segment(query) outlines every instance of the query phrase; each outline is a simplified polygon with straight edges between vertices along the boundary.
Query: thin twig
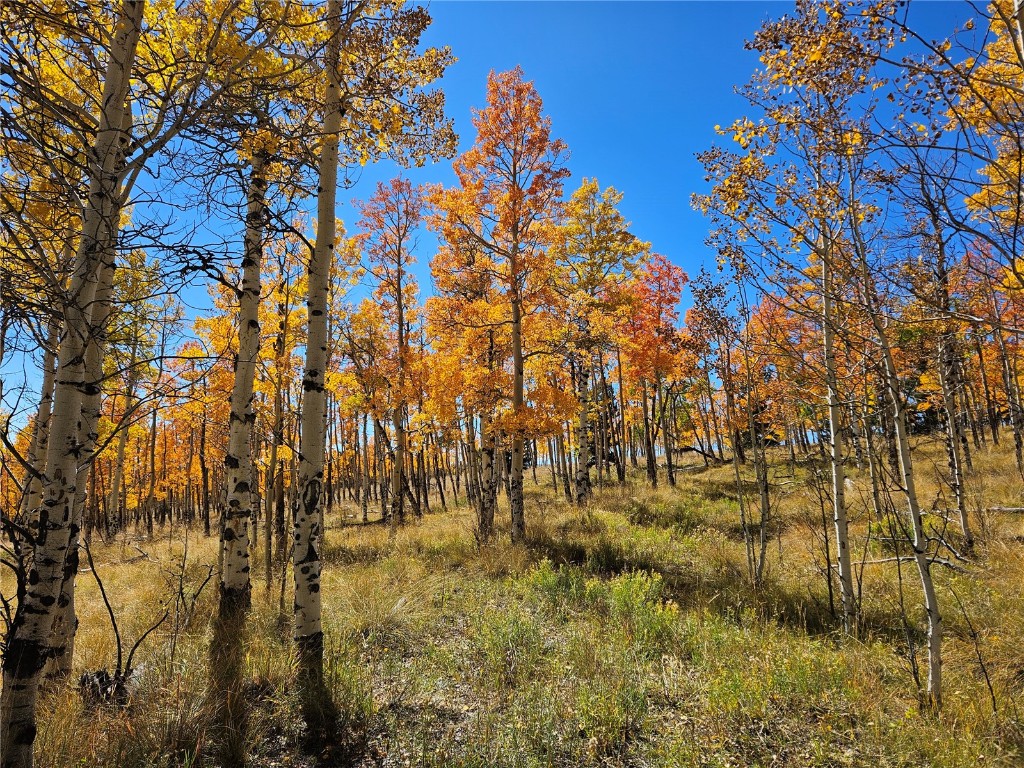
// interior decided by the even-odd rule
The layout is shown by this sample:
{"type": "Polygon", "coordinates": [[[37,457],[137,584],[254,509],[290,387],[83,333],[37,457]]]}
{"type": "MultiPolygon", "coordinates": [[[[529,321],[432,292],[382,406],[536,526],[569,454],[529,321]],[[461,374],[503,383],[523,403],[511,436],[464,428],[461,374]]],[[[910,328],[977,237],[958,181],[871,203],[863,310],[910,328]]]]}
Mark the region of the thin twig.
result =
{"type": "Polygon", "coordinates": [[[102,581],[97,570],[91,553],[91,549],[87,538],[83,540],[83,546],[86,552],[88,564],[96,581],[104,603],[111,621],[116,641],[117,653],[116,674],[120,674],[122,662],[122,641],[115,615],[109,600],[102,581]]]}

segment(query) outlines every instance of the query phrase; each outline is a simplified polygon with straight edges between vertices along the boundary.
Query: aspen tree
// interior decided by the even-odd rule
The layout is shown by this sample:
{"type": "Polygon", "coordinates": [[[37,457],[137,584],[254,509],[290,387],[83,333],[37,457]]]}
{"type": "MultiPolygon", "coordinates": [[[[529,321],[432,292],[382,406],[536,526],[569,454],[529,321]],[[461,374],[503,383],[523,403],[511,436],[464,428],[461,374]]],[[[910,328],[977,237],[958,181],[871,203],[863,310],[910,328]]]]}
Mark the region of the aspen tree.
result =
{"type": "Polygon", "coordinates": [[[601,190],[596,179],[585,178],[565,206],[563,222],[559,226],[552,250],[562,274],[557,278],[556,289],[565,296],[571,326],[570,341],[577,350],[575,361],[579,407],[576,430],[578,455],[575,483],[575,503],[584,504],[592,494],[589,472],[589,445],[591,400],[590,385],[594,360],[600,351],[610,346],[611,332],[608,321],[616,310],[617,285],[631,278],[637,263],[650,247],[628,231],[629,224],[618,210],[623,195],[611,187],[601,190]]]}
{"type": "Polygon", "coordinates": [[[298,652],[298,680],[309,717],[316,718],[316,705],[323,703],[323,638],[321,622],[320,552],[324,513],[323,487],[326,444],[326,369],[328,362],[328,289],[337,241],[335,213],[339,161],[364,163],[386,154],[401,162],[422,163],[428,158],[452,153],[455,137],[443,113],[443,94],[421,90],[440,76],[451,59],[446,49],[416,50],[419,38],[431,19],[423,8],[406,8],[393,0],[375,3],[329,1],[323,21],[327,28],[323,59],[322,127],[318,161],[316,237],[308,265],[306,359],[302,385],[301,430],[293,532],[294,638],[298,652]],[[338,150],[342,135],[346,141],[344,155],[338,150]],[[420,130],[407,130],[417,124],[420,130]]]}
{"type": "Polygon", "coordinates": [[[118,14],[103,83],[102,109],[94,143],[89,149],[89,192],[83,211],[82,229],[59,348],[50,437],[42,491],[43,501],[38,517],[38,529],[26,593],[9,630],[3,664],[3,691],[0,697],[0,764],[5,768],[24,768],[32,765],[32,749],[36,732],[35,720],[39,683],[45,660],[44,650],[54,617],[53,608],[59,596],[67,552],[71,540],[78,473],[77,452],[83,392],[88,388],[85,379],[85,357],[93,302],[108,269],[101,259],[110,256],[115,224],[109,218],[119,208],[122,138],[130,78],[141,32],[145,1],[126,0],[118,14]]]}
{"type": "MultiPolygon", "coordinates": [[[[801,301],[801,312],[820,318],[825,389],[823,398],[828,416],[833,518],[844,630],[857,631],[857,608],[850,557],[845,482],[845,433],[836,335],[843,322],[836,305],[850,291],[843,291],[849,277],[848,256],[842,249],[847,180],[845,158],[862,156],[867,148],[874,102],[857,103],[871,93],[877,54],[891,44],[891,36],[876,18],[863,28],[845,17],[845,7],[836,2],[817,3],[800,0],[795,15],[765,24],[750,45],[760,51],[763,66],[742,91],[749,102],[768,116],[757,122],[745,117],[718,132],[731,135],[739,150],[730,152],[717,147],[699,156],[716,188],[709,196],[694,196],[694,205],[712,217],[715,227],[709,240],[721,253],[745,254],[771,265],[780,274],[792,274],[807,269],[792,257],[802,250],[809,255],[808,265],[820,275],[817,301],[801,301]]],[[[783,280],[776,280],[783,290],[792,292],[783,280]]],[[[727,391],[727,410],[732,410],[727,391]]]]}
{"type": "MultiPolygon", "coordinates": [[[[264,225],[267,215],[266,191],[268,154],[266,148],[258,146],[251,153],[252,158],[247,193],[247,207],[243,257],[241,261],[241,280],[238,292],[237,339],[238,347],[234,364],[234,381],[230,401],[228,449],[224,460],[226,480],[226,511],[221,535],[222,559],[220,612],[225,616],[247,611],[251,598],[251,587],[249,553],[249,530],[256,488],[251,451],[252,430],[254,421],[253,394],[260,340],[260,328],[258,315],[261,287],[260,277],[264,244],[264,225]]],[[[255,141],[266,140],[258,136],[255,141]]]]}
{"type": "Polygon", "coordinates": [[[478,134],[474,146],[454,163],[460,186],[433,192],[432,202],[437,210],[432,225],[447,243],[457,248],[480,250],[483,257],[472,267],[473,271],[489,273],[504,294],[512,362],[511,403],[512,427],[510,481],[511,537],[514,543],[526,538],[523,494],[524,424],[526,419],[524,321],[533,308],[550,270],[550,259],[545,251],[552,233],[547,223],[552,221],[568,170],[563,166],[567,150],[563,141],[551,137],[550,119],[542,114],[542,102],[532,83],[524,81],[521,67],[506,73],[491,73],[488,82],[487,107],[475,113],[473,122],[478,134]]]}
{"type": "Polygon", "coordinates": [[[392,419],[395,447],[392,470],[391,523],[393,528],[404,521],[404,489],[407,482],[405,470],[407,451],[406,423],[408,419],[407,384],[411,362],[408,330],[414,319],[416,282],[409,269],[415,260],[411,252],[414,242],[415,231],[421,219],[423,203],[422,194],[408,180],[397,178],[387,184],[379,183],[373,196],[359,207],[361,218],[358,224],[361,231],[358,237],[370,261],[369,271],[375,282],[374,294],[387,313],[395,334],[395,383],[384,382],[391,392],[392,419]]]}

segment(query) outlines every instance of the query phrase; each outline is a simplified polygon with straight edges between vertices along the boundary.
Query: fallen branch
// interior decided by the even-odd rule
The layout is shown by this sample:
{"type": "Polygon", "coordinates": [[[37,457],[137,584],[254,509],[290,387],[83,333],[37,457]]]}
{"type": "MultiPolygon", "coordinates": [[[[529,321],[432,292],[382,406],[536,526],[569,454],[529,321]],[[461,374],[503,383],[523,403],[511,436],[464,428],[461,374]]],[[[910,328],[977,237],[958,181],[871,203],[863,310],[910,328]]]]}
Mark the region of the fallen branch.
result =
{"type": "MultiPolygon", "coordinates": [[[[912,555],[898,556],[863,561],[863,565],[883,564],[894,562],[907,562],[916,560],[916,556],[912,555]]],[[[961,566],[945,558],[935,557],[928,557],[929,564],[936,564],[944,566],[960,573],[969,573],[969,571],[961,566]]]]}

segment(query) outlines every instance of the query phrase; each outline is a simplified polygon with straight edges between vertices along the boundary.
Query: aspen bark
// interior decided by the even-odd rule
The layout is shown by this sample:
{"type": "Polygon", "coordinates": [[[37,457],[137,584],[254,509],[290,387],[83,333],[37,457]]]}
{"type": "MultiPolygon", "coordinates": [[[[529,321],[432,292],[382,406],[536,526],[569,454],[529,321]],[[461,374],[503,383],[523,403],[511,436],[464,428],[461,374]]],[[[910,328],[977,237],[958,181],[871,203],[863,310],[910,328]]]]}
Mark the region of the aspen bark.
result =
{"type": "Polygon", "coordinates": [[[836,557],[843,615],[843,628],[847,634],[855,633],[857,626],[857,609],[853,583],[845,492],[845,460],[842,436],[842,406],[839,398],[835,356],[834,283],[832,265],[832,254],[824,252],[827,246],[822,246],[821,252],[822,272],[822,314],[823,350],[829,420],[829,456],[832,473],[833,519],[836,539],[836,557]]]}
{"type": "Polygon", "coordinates": [[[320,584],[321,564],[320,553],[323,519],[323,474],[324,470],[326,417],[325,375],[328,360],[327,327],[329,274],[335,256],[336,234],[336,199],[340,132],[343,109],[338,72],[340,58],[342,7],[340,0],[328,0],[326,20],[329,32],[324,61],[325,82],[323,140],[319,158],[316,238],[308,269],[306,361],[302,384],[304,396],[301,414],[300,456],[293,538],[294,615],[293,637],[298,651],[298,684],[308,718],[323,693],[323,641],[320,584]]]}
{"type": "MultiPolygon", "coordinates": [[[[50,635],[46,673],[58,678],[70,675],[74,649],[74,639],[78,624],[75,599],[75,589],[79,563],[79,538],[83,525],[87,498],[86,479],[91,471],[97,446],[99,421],[102,399],[100,384],[102,380],[106,325],[109,318],[114,266],[114,252],[110,241],[101,268],[99,286],[94,297],[91,320],[92,326],[85,354],[85,380],[86,390],[82,400],[79,433],[82,455],[91,458],[85,465],[79,463],[73,512],[62,582],[50,635]]],[[[107,214],[108,220],[115,221],[120,215],[120,208],[116,206],[107,214]]]]}
{"type": "Polygon", "coordinates": [[[517,420],[512,438],[511,457],[511,466],[509,472],[509,495],[511,514],[511,539],[513,543],[523,542],[526,533],[523,490],[523,477],[524,427],[521,421],[524,414],[524,359],[522,337],[522,311],[521,300],[517,297],[512,300],[512,331],[511,335],[513,358],[513,379],[512,410],[517,420]]]}
{"type": "Polygon", "coordinates": [[[27,519],[40,507],[43,475],[49,436],[56,371],[56,351],[60,330],[60,321],[54,314],[48,322],[47,331],[47,344],[44,350],[42,365],[43,376],[40,393],[40,399],[33,428],[32,441],[26,457],[27,463],[33,468],[34,474],[29,478],[22,508],[23,517],[31,527],[35,524],[27,519]]]}
{"type": "Polygon", "coordinates": [[[88,154],[90,181],[58,355],[58,371],[54,394],[50,436],[42,488],[42,501],[37,516],[38,528],[26,590],[8,632],[3,662],[3,690],[0,696],[0,767],[5,768],[29,768],[33,761],[32,749],[36,733],[36,707],[48,636],[51,630],[73,526],[77,485],[86,478],[77,471],[82,400],[88,389],[85,379],[84,359],[91,326],[91,310],[100,282],[108,273],[101,261],[110,253],[118,222],[108,215],[119,208],[122,158],[121,142],[129,83],[142,24],[145,0],[124,0],[113,34],[100,103],[101,109],[95,141],[88,154]]]}
{"type": "Polygon", "coordinates": [[[253,396],[260,337],[258,314],[266,201],[265,157],[258,153],[254,156],[247,193],[247,210],[241,285],[238,294],[239,304],[237,333],[238,343],[230,408],[228,449],[224,461],[227,489],[224,522],[221,532],[222,568],[220,590],[220,614],[224,616],[247,611],[251,602],[250,559],[249,554],[250,526],[254,511],[255,483],[251,450],[252,429],[255,419],[253,396]]]}
{"type": "Polygon", "coordinates": [[[589,442],[590,425],[589,424],[590,394],[589,389],[590,375],[589,366],[584,364],[584,358],[582,355],[578,361],[577,375],[580,406],[577,422],[577,458],[575,482],[575,504],[584,505],[592,496],[589,468],[590,459],[589,442]]]}

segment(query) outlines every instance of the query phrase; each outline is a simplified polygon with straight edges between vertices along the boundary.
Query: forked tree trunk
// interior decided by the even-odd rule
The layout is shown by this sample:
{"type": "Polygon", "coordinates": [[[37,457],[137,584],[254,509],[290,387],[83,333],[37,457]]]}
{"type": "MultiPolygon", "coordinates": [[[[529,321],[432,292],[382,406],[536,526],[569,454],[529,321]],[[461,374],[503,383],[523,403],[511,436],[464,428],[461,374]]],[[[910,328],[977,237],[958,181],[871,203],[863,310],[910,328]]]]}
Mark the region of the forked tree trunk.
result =
{"type": "Polygon", "coordinates": [[[38,529],[24,595],[8,630],[3,663],[3,690],[0,696],[0,767],[5,768],[27,768],[32,765],[38,692],[55,605],[59,597],[74,519],[77,484],[86,478],[78,473],[82,400],[87,391],[84,366],[93,304],[101,280],[113,273],[101,262],[110,256],[118,222],[110,214],[119,208],[120,172],[123,162],[120,143],[126,110],[126,100],[145,7],[145,0],[124,0],[113,34],[100,102],[101,108],[95,141],[88,154],[90,181],[60,344],[49,441],[38,519],[38,529]]]}
{"type": "Polygon", "coordinates": [[[33,474],[29,479],[22,506],[22,518],[31,528],[35,522],[28,519],[40,508],[43,475],[45,468],[46,453],[48,445],[56,371],[56,347],[58,343],[61,325],[59,318],[55,315],[48,321],[47,332],[47,342],[44,352],[42,366],[43,375],[40,393],[40,399],[33,427],[32,440],[25,460],[33,470],[33,474]]]}

